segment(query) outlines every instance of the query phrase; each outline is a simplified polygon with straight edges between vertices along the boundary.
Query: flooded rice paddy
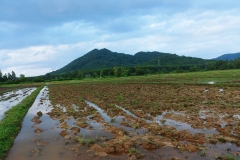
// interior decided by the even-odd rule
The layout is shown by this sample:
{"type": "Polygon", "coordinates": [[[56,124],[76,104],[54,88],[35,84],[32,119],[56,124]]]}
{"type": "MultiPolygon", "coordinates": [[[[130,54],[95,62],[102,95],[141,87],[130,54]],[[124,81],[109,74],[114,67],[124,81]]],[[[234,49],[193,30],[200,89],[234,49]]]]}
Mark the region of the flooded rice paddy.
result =
{"type": "Polygon", "coordinates": [[[36,88],[26,88],[22,89],[16,90],[9,92],[8,92],[2,95],[0,95],[0,122],[3,119],[4,115],[5,112],[22,101],[25,98],[33,92],[36,88]]]}
{"type": "Polygon", "coordinates": [[[15,140],[14,144],[8,155],[7,160],[21,159],[132,159],[217,159],[240,158],[240,91],[238,87],[227,87],[221,88],[210,85],[166,85],[144,84],[71,84],[67,85],[52,85],[43,89],[38,96],[35,102],[25,117],[21,131],[15,140]]]}

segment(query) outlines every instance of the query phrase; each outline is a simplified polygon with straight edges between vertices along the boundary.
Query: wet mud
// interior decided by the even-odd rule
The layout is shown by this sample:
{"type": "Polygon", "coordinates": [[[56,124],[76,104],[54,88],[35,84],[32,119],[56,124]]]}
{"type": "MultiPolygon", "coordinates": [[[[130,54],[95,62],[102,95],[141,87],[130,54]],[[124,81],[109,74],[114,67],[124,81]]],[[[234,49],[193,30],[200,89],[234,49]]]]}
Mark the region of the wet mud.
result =
{"type": "Polygon", "coordinates": [[[70,85],[52,85],[43,89],[26,116],[23,123],[23,127],[12,148],[7,159],[11,160],[17,157],[20,159],[73,159],[226,159],[227,157],[240,158],[240,110],[239,106],[240,98],[240,93],[239,88],[228,87],[222,88],[206,85],[207,86],[181,85],[127,84],[100,84],[96,85],[78,84],[72,84],[70,85]]]}

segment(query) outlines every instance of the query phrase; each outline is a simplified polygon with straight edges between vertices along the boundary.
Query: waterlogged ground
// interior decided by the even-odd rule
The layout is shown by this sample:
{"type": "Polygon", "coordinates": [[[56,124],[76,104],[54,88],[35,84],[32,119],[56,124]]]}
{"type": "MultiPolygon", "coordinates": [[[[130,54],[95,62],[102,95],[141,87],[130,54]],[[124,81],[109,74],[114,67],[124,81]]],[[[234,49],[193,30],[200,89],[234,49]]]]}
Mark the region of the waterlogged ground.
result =
{"type": "Polygon", "coordinates": [[[5,93],[1,95],[0,96],[0,122],[4,116],[4,113],[11,108],[19,103],[25,98],[33,92],[36,88],[22,88],[24,89],[20,89],[5,93]]]}
{"type": "Polygon", "coordinates": [[[218,87],[210,85],[167,85],[163,84],[159,85],[155,84],[69,84],[67,85],[52,85],[43,89],[28,113],[24,120],[22,129],[15,141],[13,147],[10,151],[7,160],[20,159],[134,159],[221,159],[240,158],[240,87],[218,87]]]}

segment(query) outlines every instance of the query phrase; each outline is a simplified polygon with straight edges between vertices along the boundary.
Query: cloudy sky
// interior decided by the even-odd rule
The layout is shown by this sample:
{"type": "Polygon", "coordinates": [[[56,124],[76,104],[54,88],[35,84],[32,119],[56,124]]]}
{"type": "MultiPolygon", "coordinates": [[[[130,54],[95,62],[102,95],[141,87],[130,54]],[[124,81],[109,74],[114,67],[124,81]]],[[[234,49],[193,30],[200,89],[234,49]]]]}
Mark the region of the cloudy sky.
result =
{"type": "Polygon", "coordinates": [[[134,54],[140,51],[158,51],[208,59],[216,57],[226,53],[233,53],[240,52],[240,12],[239,8],[240,4],[240,0],[209,0],[205,1],[199,0],[123,0],[119,1],[111,0],[36,0],[1,0],[0,5],[0,69],[4,74],[13,71],[18,75],[23,74],[30,76],[43,75],[51,71],[56,70],[64,66],[73,60],[85,54],[95,48],[99,49],[106,48],[112,51],[129,54],[134,54]]]}

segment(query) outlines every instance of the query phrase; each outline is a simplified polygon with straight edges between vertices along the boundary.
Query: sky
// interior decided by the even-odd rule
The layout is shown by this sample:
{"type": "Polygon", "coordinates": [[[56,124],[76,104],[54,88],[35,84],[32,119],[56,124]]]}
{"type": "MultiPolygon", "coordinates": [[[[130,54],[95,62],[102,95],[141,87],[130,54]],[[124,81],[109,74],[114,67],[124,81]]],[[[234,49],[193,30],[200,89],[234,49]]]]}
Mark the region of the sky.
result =
{"type": "Polygon", "coordinates": [[[99,49],[106,48],[114,52],[124,53],[132,55],[140,51],[155,51],[208,59],[215,58],[223,54],[240,52],[240,0],[209,0],[205,1],[197,0],[123,0],[119,1],[111,0],[23,0],[1,0],[0,5],[0,69],[3,74],[13,71],[18,75],[33,76],[44,75],[49,72],[59,69],[76,59],[96,48],[99,49]]]}

